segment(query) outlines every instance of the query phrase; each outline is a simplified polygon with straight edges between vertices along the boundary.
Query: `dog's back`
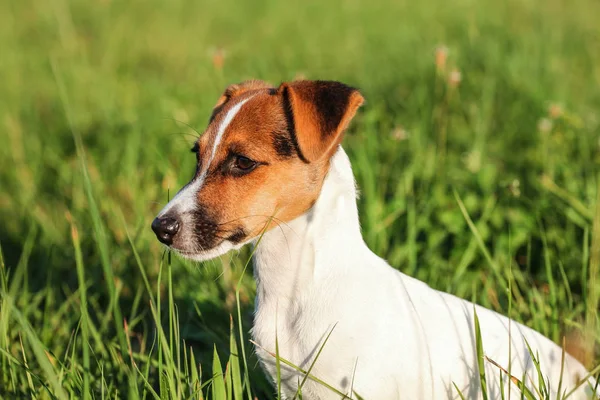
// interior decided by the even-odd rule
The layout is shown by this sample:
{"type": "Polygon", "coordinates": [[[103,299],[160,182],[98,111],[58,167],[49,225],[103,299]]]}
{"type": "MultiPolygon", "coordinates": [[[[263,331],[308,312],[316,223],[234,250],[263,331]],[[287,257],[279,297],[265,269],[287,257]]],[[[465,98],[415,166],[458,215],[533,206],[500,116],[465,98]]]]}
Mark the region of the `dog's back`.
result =
{"type": "MultiPolygon", "coordinates": [[[[477,398],[481,396],[480,380],[476,347],[475,312],[479,320],[488,394],[490,398],[501,398],[501,385],[506,395],[509,389],[513,391],[511,398],[521,398],[515,382],[509,382],[506,372],[510,371],[511,376],[525,383],[534,394],[539,386],[537,369],[527,345],[536,357],[552,399],[557,397],[558,384],[562,382],[561,393],[568,392],[587,374],[586,370],[575,358],[565,353],[563,366],[563,350],[541,334],[502,315],[451,295],[433,290],[425,284],[399,273],[401,296],[412,305],[416,331],[413,345],[420,349],[418,354],[427,354],[429,359],[420,372],[420,376],[446,377],[439,380],[431,379],[432,398],[444,398],[442,392],[454,393],[448,398],[459,398],[455,386],[468,398],[477,398]]],[[[587,399],[586,384],[570,398],[577,399],[587,399]]]]}

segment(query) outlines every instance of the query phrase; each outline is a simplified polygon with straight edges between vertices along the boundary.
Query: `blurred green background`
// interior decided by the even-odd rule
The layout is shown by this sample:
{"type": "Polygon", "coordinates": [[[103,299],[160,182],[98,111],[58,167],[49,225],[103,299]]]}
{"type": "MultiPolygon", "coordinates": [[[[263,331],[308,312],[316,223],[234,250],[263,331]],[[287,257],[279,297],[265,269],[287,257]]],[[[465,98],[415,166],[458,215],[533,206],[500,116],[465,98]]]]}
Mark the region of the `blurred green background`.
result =
{"type": "Polygon", "coordinates": [[[254,289],[247,251],[200,265],[167,258],[148,226],[170,195],[191,178],[195,161],[188,148],[205,127],[213,105],[226,86],[252,77],[276,84],[297,78],[338,80],[359,88],[367,100],[344,140],[362,194],[359,203],[364,236],[371,248],[397,268],[432,285],[510,315],[562,343],[590,367],[598,363],[600,278],[600,107],[600,2],[591,0],[425,1],[229,1],[4,0],[0,2],[0,356],[0,393],[8,398],[38,396],[42,398],[127,397],[198,398],[201,376],[206,384],[199,393],[215,395],[213,344],[225,363],[232,366],[231,337],[246,348],[242,377],[245,393],[269,399],[274,393],[252,356],[247,332],[251,325],[254,289]],[[190,368],[192,355],[204,372],[190,368]],[[230,336],[230,313],[234,318],[234,336],[230,336]]]}

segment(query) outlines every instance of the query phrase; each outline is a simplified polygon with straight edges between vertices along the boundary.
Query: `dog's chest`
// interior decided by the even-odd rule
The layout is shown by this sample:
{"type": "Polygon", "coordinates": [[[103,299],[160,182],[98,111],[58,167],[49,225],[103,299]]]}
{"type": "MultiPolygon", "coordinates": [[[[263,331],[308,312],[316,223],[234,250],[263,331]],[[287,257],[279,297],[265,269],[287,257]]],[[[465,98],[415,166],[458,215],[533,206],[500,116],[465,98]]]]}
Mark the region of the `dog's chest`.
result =
{"type": "MultiPolygon", "coordinates": [[[[330,338],[324,346],[327,336],[335,328],[333,324],[327,325],[326,321],[336,320],[335,318],[327,316],[327,300],[315,301],[315,296],[298,296],[293,299],[271,299],[267,296],[261,297],[259,293],[257,297],[257,304],[252,332],[253,339],[258,345],[256,350],[261,363],[272,379],[276,382],[277,370],[275,352],[279,353],[281,380],[284,392],[294,394],[298,384],[305,377],[300,370],[307,371],[311,366],[316,356],[320,352],[317,362],[312,367],[310,374],[321,377],[330,376],[332,371],[336,371],[336,365],[344,364],[340,357],[339,350],[341,345],[338,340],[330,338]],[[289,366],[287,362],[292,363],[295,367],[289,366]]],[[[322,398],[319,392],[328,390],[308,379],[301,391],[305,398],[322,398]]]]}
{"type": "Polygon", "coordinates": [[[288,299],[282,298],[273,299],[259,294],[256,300],[256,308],[252,336],[259,345],[266,350],[272,352],[278,347],[281,357],[291,361],[303,362],[300,355],[304,355],[320,342],[323,335],[327,333],[327,326],[321,322],[327,320],[323,318],[323,308],[319,307],[317,302],[304,300],[306,296],[297,296],[288,299]]]}

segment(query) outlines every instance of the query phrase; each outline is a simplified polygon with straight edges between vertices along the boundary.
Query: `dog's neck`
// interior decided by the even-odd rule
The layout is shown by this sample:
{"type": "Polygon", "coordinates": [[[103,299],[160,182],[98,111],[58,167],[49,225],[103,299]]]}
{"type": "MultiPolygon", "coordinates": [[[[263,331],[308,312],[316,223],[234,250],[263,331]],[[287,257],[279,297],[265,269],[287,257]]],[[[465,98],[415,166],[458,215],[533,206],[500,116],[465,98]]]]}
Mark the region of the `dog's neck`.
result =
{"type": "Polygon", "coordinates": [[[297,298],[320,282],[325,282],[329,279],[339,279],[352,264],[356,264],[356,257],[366,245],[361,237],[356,198],[356,190],[350,162],[341,146],[331,160],[330,168],[317,201],[309,211],[289,223],[283,223],[263,235],[255,244],[254,262],[257,285],[257,300],[260,308],[266,302],[275,302],[277,310],[281,314],[292,299],[297,298]]]}

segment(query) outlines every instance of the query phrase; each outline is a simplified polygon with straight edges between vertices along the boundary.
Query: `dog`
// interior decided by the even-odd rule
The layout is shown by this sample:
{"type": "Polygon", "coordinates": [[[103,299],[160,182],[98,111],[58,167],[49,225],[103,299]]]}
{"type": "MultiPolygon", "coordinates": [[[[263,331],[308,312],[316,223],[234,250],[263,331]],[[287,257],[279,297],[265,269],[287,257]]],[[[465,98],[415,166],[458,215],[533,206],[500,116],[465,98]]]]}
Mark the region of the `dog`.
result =
{"type": "Polygon", "coordinates": [[[584,366],[543,335],[492,311],[434,289],[394,269],[367,247],[361,235],[357,205],[357,192],[350,162],[341,145],[345,130],[364,100],[359,91],[339,82],[302,80],[284,83],[276,88],[257,80],[229,86],[216,103],[207,128],[192,149],[197,158],[195,177],[175,195],[151,223],[158,240],[185,258],[200,261],[209,260],[250,243],[254,245],[253,262],[257,287],[255,316],[252,334],[261,363],[274,382],[277,376],[276,343],[280,360],[295,364],[280,363],[281,385],[284,398],[294,398],[300,385],[303,399],[363,398],[368,399],[482,399],[482,390],[478,361],[484,363],[488,399],[497,399],[511,391],[513,400],[520,398],[516,378],[536,394],[539,376],[527,346],[538,356],[543,377],[554,399],[561,380],[561,394],[575,388],[580,379],[587,379],[570,398],[585,399],[594,383],[584,366]],[[480,360],[476,348],[475,315],[478,319],[485,359],[480,360]]]}

